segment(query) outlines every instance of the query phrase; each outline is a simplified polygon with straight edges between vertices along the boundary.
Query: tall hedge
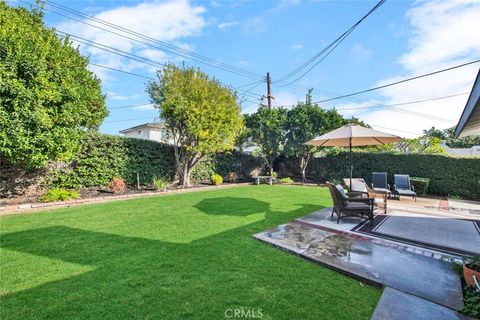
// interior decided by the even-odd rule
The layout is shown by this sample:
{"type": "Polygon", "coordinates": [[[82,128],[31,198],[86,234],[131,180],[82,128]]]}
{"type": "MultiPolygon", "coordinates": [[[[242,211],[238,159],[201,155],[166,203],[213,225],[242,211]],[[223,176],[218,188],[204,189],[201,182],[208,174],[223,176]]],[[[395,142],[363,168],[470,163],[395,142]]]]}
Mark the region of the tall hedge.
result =
{"type": "MultiPolygon", "coordinates": [[[[422,177],[431,179],[428,189],[428,194],[465,198],[463,199],[480,200],[480,158],[463,158],[438,155],[404,154],[378,153],[368,153],[358,152],[353,154],[353,177],[362,177],[370,184],[373,171],[387,172],[389,183],[393,184],[394,174],[408,174],[412,177],[422,177]]],[[[349,167],[348,154],[342,153],[313,159],[307,169],[307,178],[317,182],[330,181],[338,181],[349,176],[349,167]]],[[[299,176],[295,166],[295,159],[287,159],[279,163],[279,167],[283,167],[294,176],[299,176]]]]}
{"type": "Polygon", "coordinates": [[[138,171],[141,185],[149,184],[153,176],[162,177],[172,181],[175,171],[173,147],[152,141],[101,134],[92,132],[86,135],[81,142],[81,148],[70,163],[50,170],[46,182],[47,187],[56,186],[75,188],[82,187],[104,186],[114,177],[122,177],[128,185],[136,185],[136,176],[138,171]]]}

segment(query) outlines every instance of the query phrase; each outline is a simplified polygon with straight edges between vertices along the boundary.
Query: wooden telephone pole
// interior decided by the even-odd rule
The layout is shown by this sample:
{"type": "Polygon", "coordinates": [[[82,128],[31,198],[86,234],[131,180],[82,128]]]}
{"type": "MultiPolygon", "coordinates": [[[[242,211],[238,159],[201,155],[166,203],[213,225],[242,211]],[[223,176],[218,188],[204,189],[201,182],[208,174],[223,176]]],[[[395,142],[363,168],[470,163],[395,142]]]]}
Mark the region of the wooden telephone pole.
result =
{"type": "Polygon", "coordinates": [[[271,81],[270,74],[271,73],[267,72],[267,79],[266,77],[267,83],[267,95],[268,107],[271,108],[271,100],[274,99],[275,99],[271,94],[271,87],[270,89],[271,81]]]}

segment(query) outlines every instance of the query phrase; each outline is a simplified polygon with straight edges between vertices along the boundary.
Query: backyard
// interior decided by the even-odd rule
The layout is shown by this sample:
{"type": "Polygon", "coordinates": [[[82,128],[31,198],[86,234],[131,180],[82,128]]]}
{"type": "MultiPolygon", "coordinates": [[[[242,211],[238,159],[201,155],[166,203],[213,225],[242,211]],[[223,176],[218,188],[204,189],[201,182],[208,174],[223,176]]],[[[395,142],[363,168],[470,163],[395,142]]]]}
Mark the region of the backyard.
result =
{"type": "Polygon", "coordinates": [[[295,186],[244,186],[233,188],[79,206],[29,214],[1,217],[1,319],[51,318],[99,318],[104,319],[137,318],[214,319],[225,318],[226,310],[241,309],[262,314],[264,319],[368,319],[373,311],[382,291],[251,238],[253,234],[331,205],[331,199],[327,188],[295,186]]]}

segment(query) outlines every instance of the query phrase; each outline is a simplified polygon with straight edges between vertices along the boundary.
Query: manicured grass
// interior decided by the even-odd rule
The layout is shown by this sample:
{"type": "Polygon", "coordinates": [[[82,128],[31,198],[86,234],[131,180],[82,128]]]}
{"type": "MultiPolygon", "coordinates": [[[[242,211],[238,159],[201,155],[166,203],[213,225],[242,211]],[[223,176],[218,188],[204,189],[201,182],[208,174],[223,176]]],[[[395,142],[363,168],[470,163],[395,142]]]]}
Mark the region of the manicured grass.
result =
{"type": "Polygon", "coordinates": [[[381,292],[376,288],[362,285],[357,281],[253,239],[252,234],[291,220],[332,204],[326,189],[311,187],[280,186],[248,186],[235,188],[147,198],[68,208],[24,215],[1,217],[1,288],[0,319],[26,319],[39,318],[62,319],[225,319],[225,309],[239,308],[261,310],[264,319],[369,319],[381,292]]]}

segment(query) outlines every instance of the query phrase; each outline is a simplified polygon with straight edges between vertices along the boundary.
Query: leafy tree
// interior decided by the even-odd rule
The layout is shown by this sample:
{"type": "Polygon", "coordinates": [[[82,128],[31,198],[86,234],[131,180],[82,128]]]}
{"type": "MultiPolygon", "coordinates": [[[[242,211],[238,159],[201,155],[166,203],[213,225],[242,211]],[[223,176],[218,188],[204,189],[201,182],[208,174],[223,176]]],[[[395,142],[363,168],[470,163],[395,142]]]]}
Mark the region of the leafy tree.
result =
{"type": "Polygon", "coordinates": [[[320,148],[313,146],[305,145],[304,143],[331,130],[335,129],[347,123],[347,121],[334,109],[326,111],[316,104],[312,103],[312,99],[311,90],[308,91],[305,102],[300,102],[293,108],[288,110],[285,128],[286,132],[286,139],[284,151],[286,156],[290,156],[297,157],[299,161],[299,169],[301,173],[302,181],[306,180],[305,174],[307,165],[314,154],[320,148]]]}
{"type": "Polygon", "coordinates": [[[255,113],[246,116],[246,125],[248,132],[251,137],[253,142],[258,146],[260,155],[264,160],[271,175],[273,172],[273,164],[275,159],[282,153],[285,139],[285,125],[287,118],[287,111],[284,107],[276,108],[270,108],[262,104],[255,113]]]}
{"type": "Polygon", "coordinates": [[[199,70],[185,67],[179,68],[172,64],[167,64],[162,70],[157,71],[158,80],[149,83],[147,89],[152,101],[160,111],[160,115],[169,129],[174,143],[177,174],[181,185],[188,186],[192,169],[202,158],[208,155],[232,149],[238,135],[241,131],[243,126],[243,118],[234,93],[229,89],[199,70]]]}
{"type": "Polygon", "coordinates": [[[108,114],[101,91],[99,79],[87,69],[88,59],[81,56],[78,50],[73,48],[69,39],[61,40],[57,38],[53,29],[47,29],[42,22],[43,15],[40,11],[9,7],[5,2],[0,0],[0,128],[0,155],[11,162],[29,167],[41,167],[51,160],[67,160],[78,149],[80,138],[85,130],[97,128],[108,114]]]}
{"type": "Polygon", "coordinates": [[[431,128],[427,130],[423,130],[424,136],[429,137],[437,138],[443,140],[447,139],[449,136],[447,130],[442,130],[434,128],[436,127],[431,127],[431,128]]]}

